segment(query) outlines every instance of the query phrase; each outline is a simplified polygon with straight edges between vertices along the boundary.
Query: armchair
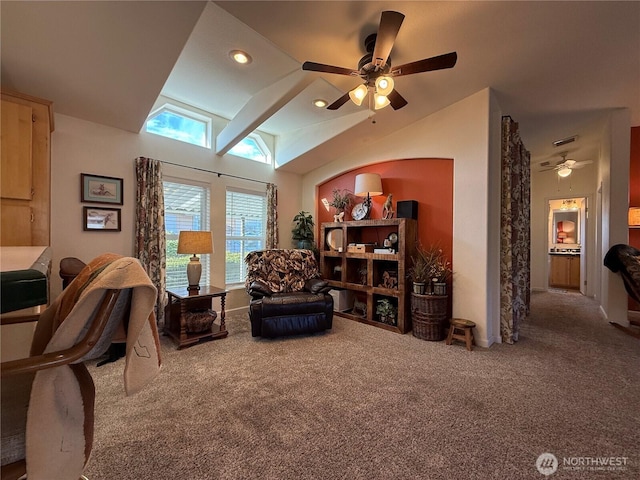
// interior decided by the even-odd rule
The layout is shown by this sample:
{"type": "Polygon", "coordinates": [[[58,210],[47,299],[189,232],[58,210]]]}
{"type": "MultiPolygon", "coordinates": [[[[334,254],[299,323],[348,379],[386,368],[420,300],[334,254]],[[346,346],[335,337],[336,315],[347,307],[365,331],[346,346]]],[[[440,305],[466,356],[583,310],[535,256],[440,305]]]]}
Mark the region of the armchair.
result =
{"type": "Polygon", "coordinates": [[[323,331],[332,327],[333,311],[333,297],[328,293],[332,288],[320,276],[317,263],[312,251],[304,249],[271,249],[251,252],[246,256],[247,274],[245,286],[251,298],[249,309],[252,336],[273,337],[323,331]]]}
{"type": "Polygon", "coordinates": [[[153,310],[156,299],[156,290],[137,259],[106,253],[90,262],[61,294],[39,317],[28,358],[4,362],[0,366],[2,382],[1,402],[2,480],[18,479],[26,472],[30,480],[52,479],[61,480],[78,480],[92,450],[95,388],[85,362],[103,354],[120,328],[126,337],[127,351],[124,380],[126,394],[135,393],[154,377],[160,370],[160,351],[153,310]]]}

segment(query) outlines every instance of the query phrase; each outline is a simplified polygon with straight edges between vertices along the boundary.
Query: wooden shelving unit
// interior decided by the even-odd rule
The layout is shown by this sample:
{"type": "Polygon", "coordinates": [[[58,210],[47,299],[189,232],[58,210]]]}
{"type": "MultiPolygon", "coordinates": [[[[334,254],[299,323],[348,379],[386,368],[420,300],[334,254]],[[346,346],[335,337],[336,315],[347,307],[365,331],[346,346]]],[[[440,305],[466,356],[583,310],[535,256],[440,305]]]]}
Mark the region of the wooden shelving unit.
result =
{"type": "Polygon", "coordinates": [[[405,333],[411,330],[410,307],[410,286],[407,275],[416,248],[417,238],[417,220],[402,218],[386,220],[370,220],[321,223],[320,242],[320,266],[322,275],[333,287],[350,291],[355,301],[354,307],[344,311],[335,311],[337,315],[399,333],[405,333]],[[397,308],[396,326],[380,322],[375,312],[378,300],[389,299],[397,308]],[[350,244],[364,244],[369,246],[368,250],[375,248],[384,248],[384,241],[393,233],[397,234],[396,253],[352,252],[347,251],[350,244]]]}

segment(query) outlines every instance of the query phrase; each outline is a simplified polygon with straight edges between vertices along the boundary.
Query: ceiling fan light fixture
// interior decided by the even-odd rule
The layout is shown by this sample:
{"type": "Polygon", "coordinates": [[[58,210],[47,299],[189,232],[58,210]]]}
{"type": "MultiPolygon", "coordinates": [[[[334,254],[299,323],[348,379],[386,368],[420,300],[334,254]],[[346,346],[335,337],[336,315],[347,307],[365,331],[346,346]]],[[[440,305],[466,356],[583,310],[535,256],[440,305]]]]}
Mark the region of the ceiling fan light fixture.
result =
{"type": "Polygon", "coordinates": [[[374,106],[375,110],[378,110],[383,108],[389,105],[390,103],[389,99],[385,95],[381,95],[375,92],[374,97],[374,106]]]}
{"type": "Polygon", "coordinates": [[[231,58],[236,62],[240,64],[248,64],[252,62],[252,57],[247,53],[243,51],[239,50],[233,50],[229,52],[230,59],[231,58]]]}
{"type": "Polygon", "coordinates": [[[376,91],[379,95],[387,96],[393,91],[394,87],[394,82],[392,77],[385,76],[381,76],[376,79],[375,83],[376,91]]]}
{"type": "Polygon", "coordinates": [[[368,92],[366,85],[362,84],[357,87],[349,92],[349,96],[353,103],[359,106],[361,105],[368,92]]]}
{"type": "Polygon", "coordinates": [[[568,177],[572,172],[572,170],[568,167],[564,167],[557,171],[557,173],[558,175],[563,178],[568,177]]]}

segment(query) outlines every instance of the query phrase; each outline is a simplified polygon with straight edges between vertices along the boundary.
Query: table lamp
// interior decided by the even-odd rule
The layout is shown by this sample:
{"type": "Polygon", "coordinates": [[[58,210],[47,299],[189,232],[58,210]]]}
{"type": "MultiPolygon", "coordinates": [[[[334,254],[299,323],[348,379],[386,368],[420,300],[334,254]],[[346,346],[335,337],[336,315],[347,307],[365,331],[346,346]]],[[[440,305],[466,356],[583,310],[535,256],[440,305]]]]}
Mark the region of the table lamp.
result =
{"type": "Polygon", "coordinates": [[[368,219],[371,209],[371,196],[377,196],[383,194],[381,179],[380,175],[376,173],[364,173],[356,175],[354,192],[356,196],[365,197],[367,198],[362,202],[366,208],[367,215],[364,217],[368,219]]]}
{"type": "Polygon", "coordinates": [[[177,251],[178,254],[193,254],[187,266],[188,291],[200,291],[199,281],[201,277],[202,267],[197,254],[210,254],[214,252],[212,239],[212,235],[210,231],[180,231],[177,251]]]}

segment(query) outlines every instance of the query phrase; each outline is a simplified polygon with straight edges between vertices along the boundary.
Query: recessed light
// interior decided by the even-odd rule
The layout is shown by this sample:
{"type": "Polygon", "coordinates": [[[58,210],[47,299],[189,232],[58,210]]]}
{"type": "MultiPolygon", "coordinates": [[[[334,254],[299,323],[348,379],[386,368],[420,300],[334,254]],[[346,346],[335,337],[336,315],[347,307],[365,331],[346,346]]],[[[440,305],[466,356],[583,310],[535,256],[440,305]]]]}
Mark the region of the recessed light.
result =
{"type": "Polygon", "coordinates": [[[236,62],[242,64],[248,64],[252,62],[252,57],[247,53],[243,51],[239,50],[233,50],[229,52],[230,59],[231,58],[236,62]]]}
{"type": "Polygon", "coordinates": [[[327,104],[328,104],[326,100],[318,98],[313,100],[313,105],[317,107],[318,108],[323,108],[327,106],[327,104]]]}

